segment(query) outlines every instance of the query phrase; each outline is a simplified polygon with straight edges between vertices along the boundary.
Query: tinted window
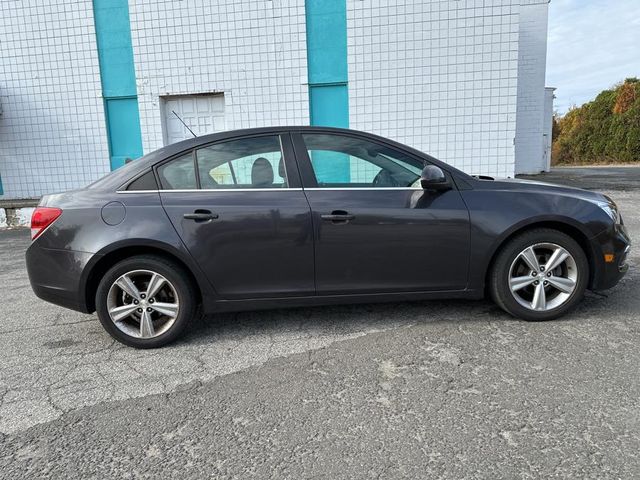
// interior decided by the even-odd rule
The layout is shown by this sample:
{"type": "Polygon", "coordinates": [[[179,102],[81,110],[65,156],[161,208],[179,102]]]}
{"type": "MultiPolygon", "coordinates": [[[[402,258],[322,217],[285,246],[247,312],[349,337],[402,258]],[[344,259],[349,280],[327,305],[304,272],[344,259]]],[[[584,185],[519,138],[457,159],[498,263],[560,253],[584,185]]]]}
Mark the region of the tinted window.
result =
{"type": "Polygon", "coordinates": [[[157,185],[155,177],[152,171],[149,171],[135,180],[129,184],[127,190],[157,190],[157,185]]]}
{"type": "Polygon", "coordinates": [[[275,136],[262,136],[218,143],[197,150],[196,155],[201,185],[202,189],[247,188],[280,188],[288,186],[279,137],[275,136]]]}
{"type": "Polygon", "coordinates": [[[192,153],[189,153],[162,165],[158,169],[158,173],[163,189],[196,189],[197,187],[194,162],[192,153]]]}
{"type": "Polygon", "coordinates": [[[319,188],[346,188],[369,187],[383,188],[400,187],[419,187],[418,183],[422,169],[424,165],[421,161],[390,148],[376,143],[352,137],[330,134],[302,134],[318,184],[319,188]]]}

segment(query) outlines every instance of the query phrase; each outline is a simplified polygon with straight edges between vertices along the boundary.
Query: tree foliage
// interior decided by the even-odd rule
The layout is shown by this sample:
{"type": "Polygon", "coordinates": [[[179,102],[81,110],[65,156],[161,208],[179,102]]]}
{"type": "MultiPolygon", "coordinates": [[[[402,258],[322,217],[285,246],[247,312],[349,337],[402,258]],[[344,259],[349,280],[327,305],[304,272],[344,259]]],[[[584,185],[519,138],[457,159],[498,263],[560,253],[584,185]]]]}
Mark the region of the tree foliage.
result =
{"type": "Polygon", "coordinates": [[[574,164],[619,162],[623,163],[640,161],[640,81],[636,78],[629,78],[609,90],[603,91],[592,101],[580,107],[574,107],[563,116],[555,115],[553,126],[553,142],[552,159],[554,164],[574,164]]]}

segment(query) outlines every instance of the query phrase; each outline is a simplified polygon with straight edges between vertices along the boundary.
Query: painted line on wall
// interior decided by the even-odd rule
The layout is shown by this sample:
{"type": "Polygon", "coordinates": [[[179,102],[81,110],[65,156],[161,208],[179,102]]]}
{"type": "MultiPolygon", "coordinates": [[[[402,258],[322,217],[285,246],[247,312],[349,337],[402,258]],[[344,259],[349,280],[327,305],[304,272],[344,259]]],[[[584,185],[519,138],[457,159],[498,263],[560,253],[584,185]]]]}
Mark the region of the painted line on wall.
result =
{"type": "Polygon", "coordinates": [[[307,42],[307,53],[309,96],[311,124],[347,128],[349,124],[347,48],[346,0],[305,0],[305,7],[307,42]]]}
{"type": "Polygon", "coordinates": [[[126,160],[139,158],[143,154],[135,75],[128,4],[128,0],[93,0],[93,7],[100,72],[110,156],[110,165],[112,170],[124,165],[126,160]]]}
{"type": "MultiPolygon", "coordinates": [[[[305,5],[309,99],[310,123],[314,125],[348,128],[349,124],[347,48],[346,0],[306,0],[305,5]]],[[[313,152],[311,159],[317,172],[323,170],[324,179],[348,184],[350,178],[350,161],[348,156],[331,152],[313,152]]]]}

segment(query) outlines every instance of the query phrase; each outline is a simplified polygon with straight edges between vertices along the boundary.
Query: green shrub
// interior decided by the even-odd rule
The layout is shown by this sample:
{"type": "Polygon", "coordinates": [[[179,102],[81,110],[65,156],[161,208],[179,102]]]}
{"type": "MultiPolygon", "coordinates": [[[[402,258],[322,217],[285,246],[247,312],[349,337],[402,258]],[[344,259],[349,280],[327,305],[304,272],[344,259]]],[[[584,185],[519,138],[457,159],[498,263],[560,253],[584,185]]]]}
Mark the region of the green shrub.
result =
{"type": "Polygon", "coordinates": [[[553,165],[595,163],[628,162],[640,161],[640,79],[629,78],[609,90],[602,91],[593,101],[579,107],[572,108],[563,116],[554,116],[552,158],[553,165]]]}

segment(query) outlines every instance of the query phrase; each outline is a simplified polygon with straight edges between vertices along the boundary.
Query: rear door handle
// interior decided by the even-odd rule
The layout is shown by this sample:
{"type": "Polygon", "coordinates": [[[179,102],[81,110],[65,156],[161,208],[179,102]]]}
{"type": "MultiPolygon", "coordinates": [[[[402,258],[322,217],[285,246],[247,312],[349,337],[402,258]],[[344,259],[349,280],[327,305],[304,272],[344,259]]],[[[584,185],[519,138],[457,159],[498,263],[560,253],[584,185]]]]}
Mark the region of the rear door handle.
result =
{"type": "Polygon", "coordinates": [[[355,216],[345,211],[339,210],[335,210],[330,213],[332,214],[321,215],[321,219],[326,221],[330,221],[333,223],[346,223],[351,220],[355,219],[355,216]]]}
{"type": "Polygon", "coordinates": [[[192,213],[183,214],[183,218],[196,221],[197,222],[204,222],[213,220],[219,218],[219,215],[211,212],[208,210],[196,210],[192,213]]]}

